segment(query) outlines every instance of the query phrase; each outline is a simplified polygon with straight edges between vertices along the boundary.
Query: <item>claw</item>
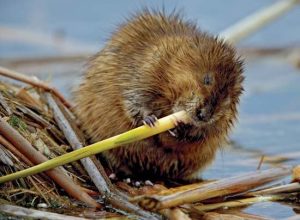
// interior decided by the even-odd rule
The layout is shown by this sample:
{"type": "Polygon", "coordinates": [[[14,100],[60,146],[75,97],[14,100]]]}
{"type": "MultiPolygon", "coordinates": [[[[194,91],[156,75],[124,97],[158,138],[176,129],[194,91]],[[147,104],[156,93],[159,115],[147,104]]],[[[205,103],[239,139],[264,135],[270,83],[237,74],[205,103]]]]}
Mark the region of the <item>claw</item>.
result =
{"type": "Polygon", "coordinates": [[[169,130],[167,131],[174,137],[176,137],[176,135],[173,131],[169,130]]]}
{"type": "Polygon", "coordinates": [[[170,130],[168,130],[169,132],[172,136],[181,139],[179,138],[185,137],[190,127],[191,126],[182,121],[178,120],[177,122],[176,120],[176,127],[170,130]]]}
{"type": "Polygon", "coordinates": [[[157,119],[158,120],[156,116],[154,115],[148,115],[150,116],[146,116],[143,121],[143,124],[151,127],[155,127],[155,123],[157,123],[157,119]]]}

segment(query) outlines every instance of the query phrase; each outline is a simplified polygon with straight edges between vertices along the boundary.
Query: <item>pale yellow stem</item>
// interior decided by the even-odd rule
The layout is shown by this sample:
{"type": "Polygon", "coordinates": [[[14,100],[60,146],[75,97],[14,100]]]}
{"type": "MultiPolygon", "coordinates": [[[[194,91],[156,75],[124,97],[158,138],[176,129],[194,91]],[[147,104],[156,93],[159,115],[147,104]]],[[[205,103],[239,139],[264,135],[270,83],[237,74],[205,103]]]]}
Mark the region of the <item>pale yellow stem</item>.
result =
{"type": "Polygon", "coordinates": [[[101,152],[115,148],[129,143],[141,140],[168,130],[174,128],[178,120],[182,121],[187,122],[188,118],[185,111],[181,111],[165,117],[158,120],[155,127],[143,126],[136,128],[118,135],[82,148],[60,156],[47,161],[37,165],[24,170],[19,171],[5,176],[0,177],[0,183],[2,183],[24,177],[45,171],[77,160],[97,154],[101,152]]]}

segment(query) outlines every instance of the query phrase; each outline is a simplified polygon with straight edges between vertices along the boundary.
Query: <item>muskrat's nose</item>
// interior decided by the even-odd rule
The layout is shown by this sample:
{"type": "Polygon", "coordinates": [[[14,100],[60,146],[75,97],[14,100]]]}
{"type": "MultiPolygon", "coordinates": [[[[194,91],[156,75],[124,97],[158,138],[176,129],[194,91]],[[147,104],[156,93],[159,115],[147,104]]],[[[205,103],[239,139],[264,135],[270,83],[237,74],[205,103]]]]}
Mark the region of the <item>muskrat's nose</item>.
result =
{"type": "Polygon", "coordinates": [[[196,113],[197,118],[201,121],[208,122],[211,117],[211,111],[210,113],[209,109],[205,108],[201,108],[197,110],[196,113]]]}

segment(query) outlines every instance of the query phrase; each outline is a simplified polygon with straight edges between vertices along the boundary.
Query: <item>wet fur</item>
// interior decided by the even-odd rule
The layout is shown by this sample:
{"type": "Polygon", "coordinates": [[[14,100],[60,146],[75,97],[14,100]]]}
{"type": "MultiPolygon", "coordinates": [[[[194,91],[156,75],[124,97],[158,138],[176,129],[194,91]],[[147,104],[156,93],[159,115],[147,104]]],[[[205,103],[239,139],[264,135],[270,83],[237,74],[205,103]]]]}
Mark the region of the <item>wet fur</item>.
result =
{"type": "Polygon", "coordinates": [[[180,110],[186,110],[191,119],[191,124],[181,125],[173,131],[176,137],[166,132],[151,138],[102,153],[115,172],[127,175],[141,175],[151,178],[192,179],[213,160],[216,152],[226,140],[229,131],[237,117],[237,107],[242,90],[242,63],[231,46],[219,39],[200,31],[193,23],[184,21],[178,14],[174,13],[170,15],[146,10],[134,16],[118,28],[106,45],[90,62],[84,80],[75,93],[76,111],[84,129],[93,142],[101,140],[119,134],[142,124],[143,119],[152,114],[159,118],[180,110]],[[197,114],[202,108],[208,119],[204,121],[198,120],[197,114]]]}

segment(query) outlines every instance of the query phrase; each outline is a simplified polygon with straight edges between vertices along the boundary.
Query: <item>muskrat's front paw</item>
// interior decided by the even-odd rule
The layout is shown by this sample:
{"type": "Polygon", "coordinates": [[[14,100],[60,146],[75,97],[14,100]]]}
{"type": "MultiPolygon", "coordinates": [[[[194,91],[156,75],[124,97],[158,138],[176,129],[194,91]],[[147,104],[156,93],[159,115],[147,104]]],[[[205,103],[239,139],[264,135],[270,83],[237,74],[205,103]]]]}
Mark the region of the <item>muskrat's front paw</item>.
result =
{"type": "Polygon", "coordinates": [[[158,120],[156,116],[152,114],[153,115],[146,116],[143,120],[143,124],[146,125],[151,126],[149,127],[154,127],[156,122],[158,121],[156,120],[158,120]]]}

